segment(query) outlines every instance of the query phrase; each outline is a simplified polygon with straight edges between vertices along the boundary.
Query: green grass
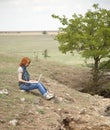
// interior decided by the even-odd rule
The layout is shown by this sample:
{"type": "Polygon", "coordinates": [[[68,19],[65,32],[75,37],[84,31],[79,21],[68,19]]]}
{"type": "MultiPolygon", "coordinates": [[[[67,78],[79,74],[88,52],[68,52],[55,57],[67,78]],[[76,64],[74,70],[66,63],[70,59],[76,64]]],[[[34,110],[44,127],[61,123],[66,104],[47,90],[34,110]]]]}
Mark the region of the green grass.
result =
{"type": "MultiPolygon", "coordinates": [[[[66,54],[67,55],[61,53],[58,49],[58,45],[59,45],[57,41],[55,39],[54,41],[54,36],[48,35],[16,35],[0,35],[0,54],[4,54],[9,56],[15,55],[13,56],[21,57],[28,56],[32,58],[36,58],[38,56],[39,59],[43,59],[45,57],[42,54],[46,48],[48,51],[49,58],[47,60],[59,62],[64,64],[75,65],[84,64],[84,59],[79,55],[76,52],[74,56],[73,57],[70,53],[66,54]]],[[[0,60],[4,60],[3,57],[0,60]]],[[[10,56],[8,60],[10,61],[10,56]]],[[[12,59],[11,60],[12,62],[12,59]]]]}

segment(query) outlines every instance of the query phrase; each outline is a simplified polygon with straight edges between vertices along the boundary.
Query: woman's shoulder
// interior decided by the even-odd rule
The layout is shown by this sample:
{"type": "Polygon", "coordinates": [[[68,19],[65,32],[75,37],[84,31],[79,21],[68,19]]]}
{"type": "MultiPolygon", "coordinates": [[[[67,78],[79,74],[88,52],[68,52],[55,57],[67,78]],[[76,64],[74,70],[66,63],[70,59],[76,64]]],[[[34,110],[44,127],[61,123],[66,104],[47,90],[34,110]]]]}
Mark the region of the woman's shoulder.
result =
{"type": "Polygon", "coordinates": [[[18,72],[23,72],[23,68],[20,66],[19,65],[18,72]]]}

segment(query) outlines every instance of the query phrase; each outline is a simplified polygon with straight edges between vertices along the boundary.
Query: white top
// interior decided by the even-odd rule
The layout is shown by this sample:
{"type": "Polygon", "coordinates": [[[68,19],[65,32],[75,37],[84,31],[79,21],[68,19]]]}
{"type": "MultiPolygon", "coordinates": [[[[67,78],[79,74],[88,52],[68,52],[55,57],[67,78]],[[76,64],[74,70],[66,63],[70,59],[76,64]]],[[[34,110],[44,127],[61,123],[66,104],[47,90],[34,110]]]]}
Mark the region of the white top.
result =
{"type": "Polygon", "coordinates": [[[18,69],[18,73],[22,73],[23,72],[23,68],[20,66],[18,69]]]}

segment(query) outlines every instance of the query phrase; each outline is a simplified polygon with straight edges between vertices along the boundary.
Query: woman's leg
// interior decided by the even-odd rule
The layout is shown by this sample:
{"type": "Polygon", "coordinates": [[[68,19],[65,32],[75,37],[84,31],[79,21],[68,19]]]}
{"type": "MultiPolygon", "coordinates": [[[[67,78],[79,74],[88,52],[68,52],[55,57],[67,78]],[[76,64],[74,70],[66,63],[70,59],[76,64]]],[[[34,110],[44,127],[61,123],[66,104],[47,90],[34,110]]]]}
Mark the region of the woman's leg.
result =
{"type": "Polygon", "coordinates": [[[44,85],[40,82],[36,83],[36,86],[42,95],[43,95],[48,92],[47,91],[47,90],[44,85]]]}
{"type": "Polygon", "coordinates": [[[47,89],[45,87],[42,83],[38,82],[39,83],[31,83],[28,85],[24,85],[20,87],[21,90],[30,91],[28,90],[38,89],[43,96],[48,100],[52,99],[54,96],[53,94],[48,93],[47,89]]]}
{"type": "Polygon", "coordinates": [[[26,91],[27,91],[35,89],[38,89],[43,96],[46,92],[47,94],[47,89],[45,87],[42,83],[38,82],[39,83],[31,83],[28,85],[24,85],[19,88],[26,91]]]}

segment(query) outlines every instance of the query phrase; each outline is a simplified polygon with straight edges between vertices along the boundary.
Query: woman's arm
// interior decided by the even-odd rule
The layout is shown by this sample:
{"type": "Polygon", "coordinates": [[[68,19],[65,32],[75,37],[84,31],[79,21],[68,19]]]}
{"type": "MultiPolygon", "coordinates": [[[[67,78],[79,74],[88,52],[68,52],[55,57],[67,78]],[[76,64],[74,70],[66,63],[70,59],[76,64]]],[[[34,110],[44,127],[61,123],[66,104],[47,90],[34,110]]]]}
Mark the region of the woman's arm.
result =
{"type": "Polygon", "coordinates": [[[22,77],[22,72],[19,72],[18,76],[18,80],[19,82],[28,83],[38,83],[38,81],[33,80],[27,81],[23,80],[22,77]]]}
{"type": "Polygon", "coordinates": [[[29,83],[29,81],[26,81],[22,79],[22,72],[19,72],[18,75],[18,81],[21,82],[25,83],[29,83]]]}

